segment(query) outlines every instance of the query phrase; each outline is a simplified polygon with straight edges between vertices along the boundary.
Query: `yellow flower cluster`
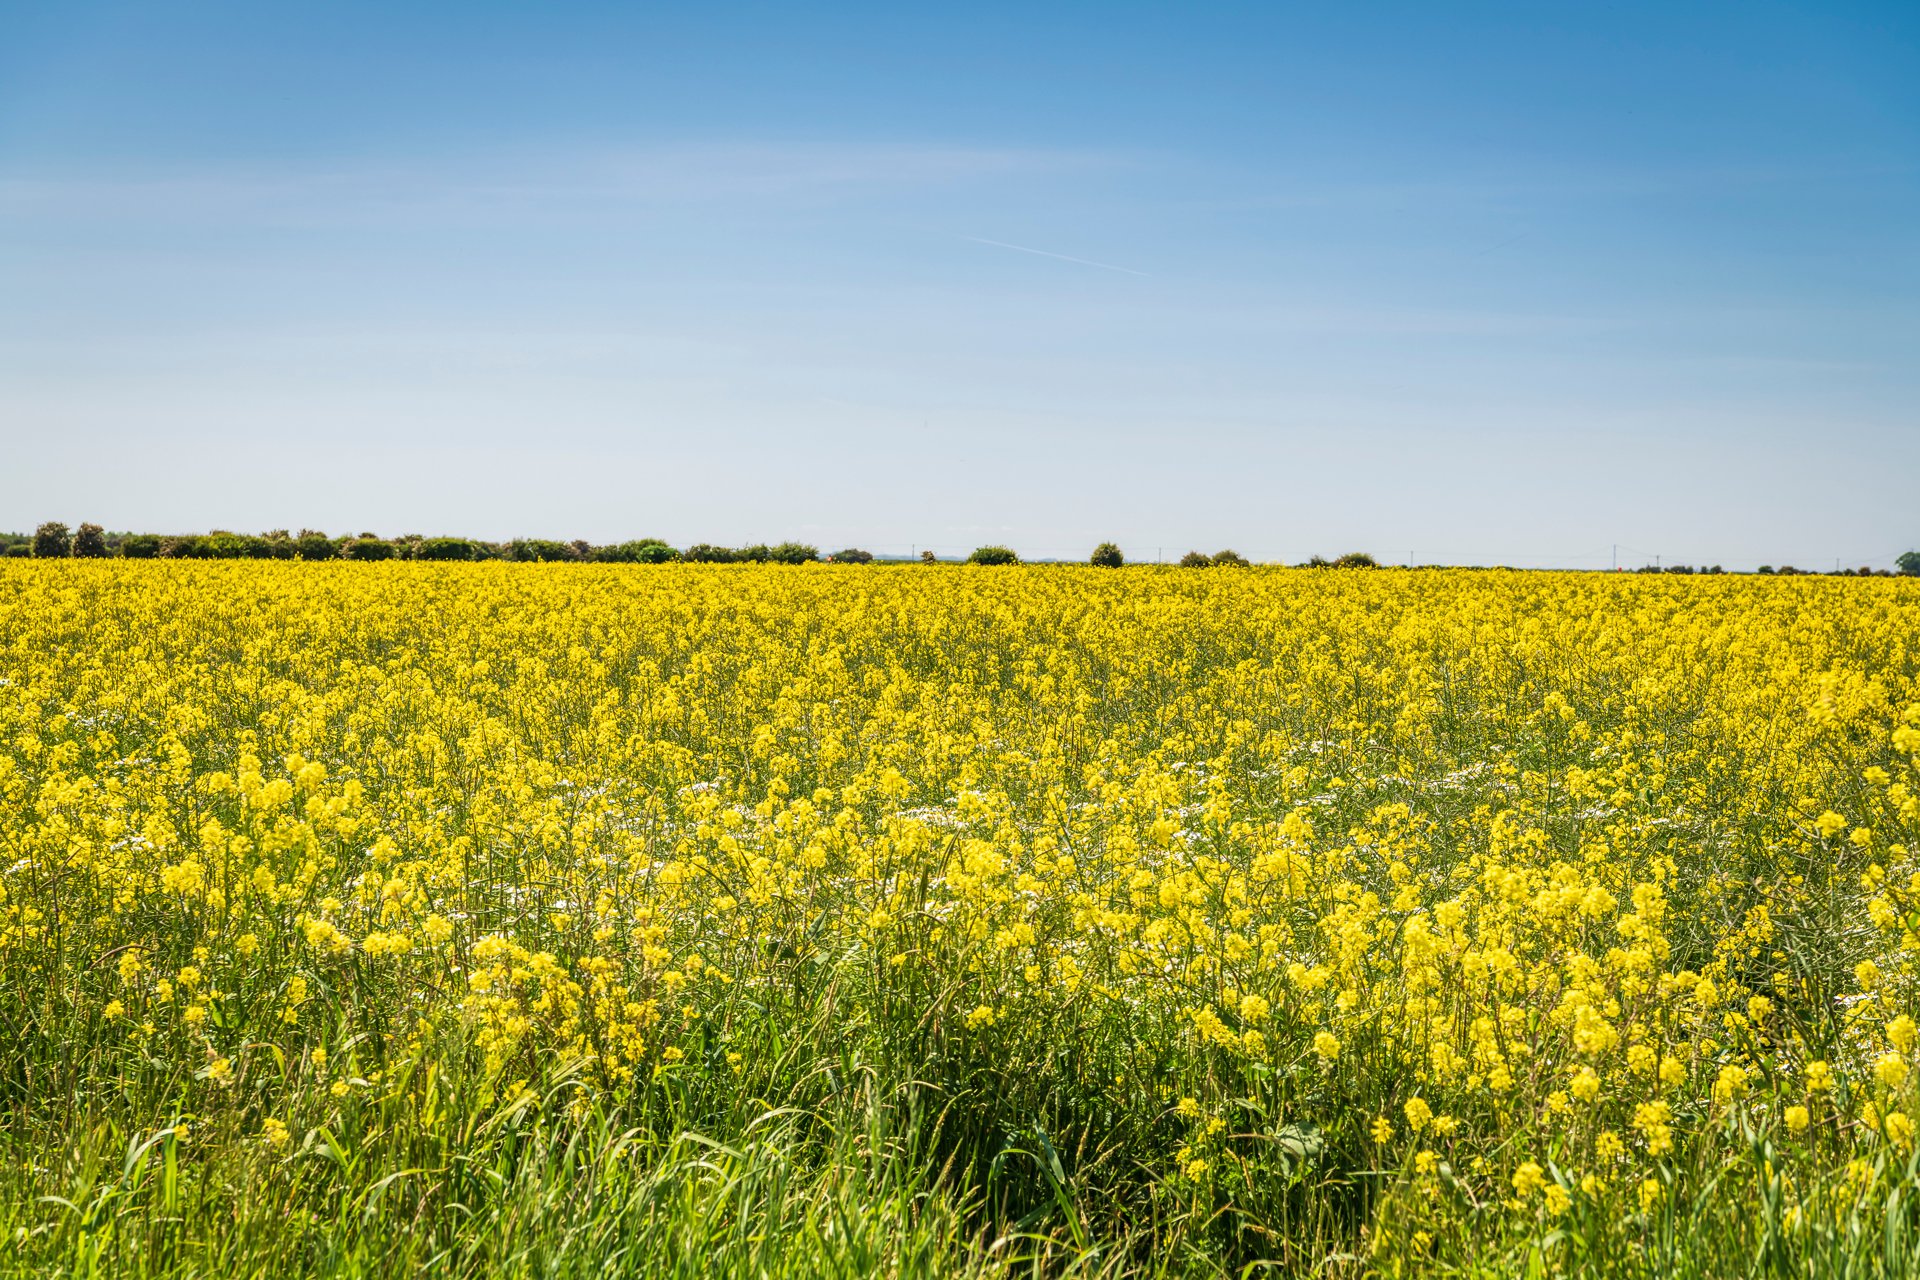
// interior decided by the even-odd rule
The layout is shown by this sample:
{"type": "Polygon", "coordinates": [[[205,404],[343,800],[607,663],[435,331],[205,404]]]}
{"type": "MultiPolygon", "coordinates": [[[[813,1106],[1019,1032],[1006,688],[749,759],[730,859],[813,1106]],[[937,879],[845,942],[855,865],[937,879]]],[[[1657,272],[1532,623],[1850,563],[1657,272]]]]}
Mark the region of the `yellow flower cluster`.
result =
{"type": "Polygon", "coordinates": [[[350,1125],[360,1099],[463,1066],[508,1101],[557,1079],[602,1108],[695,1073],[729,1082],[778,1069],[776,1044],[832,1026],[929,1079],[944,1069],[1127,1113],[1167,1196],[1258,1200],[1257,1179],[1224,1177],[1261,1153],[1398,1171],[1375,1202],[1376,1249],[1442,1246],[1462,1205],[1499,1205],[1512,1222],[1654,1214],[1692,1170],[1744,1160],[1742,1132],[1763,1128],[1812,1215],[1819,1186],[1861,1187],[1854,1165],[1913,1145],[1916,960],[1920,937],[1920,589],[1904,582],[1484,573],[1007,569],[0,562],[0,1003],[11,1024],[70,1027],[75,1093],[108,1090],[133,1061],[176,1065],[201,1128],[272,1154],[350,1125]]]}

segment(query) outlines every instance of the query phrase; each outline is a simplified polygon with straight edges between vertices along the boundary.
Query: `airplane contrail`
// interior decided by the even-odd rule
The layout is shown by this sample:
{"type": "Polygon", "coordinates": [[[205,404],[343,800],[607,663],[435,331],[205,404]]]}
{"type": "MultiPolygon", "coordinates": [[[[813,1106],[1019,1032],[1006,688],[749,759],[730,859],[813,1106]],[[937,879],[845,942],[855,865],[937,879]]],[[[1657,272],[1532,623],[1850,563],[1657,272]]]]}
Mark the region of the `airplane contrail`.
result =
{"type": "Polygon", "coordinates": [[[1151,278],[1148,273],[1125,267],[995,240],[972,236],[963,235],[958,238],[980,244],[998,247],[1093,267],[1147,278],[1151,278]]]}

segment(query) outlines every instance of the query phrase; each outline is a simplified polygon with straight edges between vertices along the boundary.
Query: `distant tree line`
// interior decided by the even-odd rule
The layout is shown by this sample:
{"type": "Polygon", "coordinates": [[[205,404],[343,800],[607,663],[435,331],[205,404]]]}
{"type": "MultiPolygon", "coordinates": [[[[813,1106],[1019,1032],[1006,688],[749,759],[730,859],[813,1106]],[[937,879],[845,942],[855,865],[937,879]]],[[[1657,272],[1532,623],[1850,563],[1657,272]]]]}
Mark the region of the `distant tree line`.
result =
{"type": "MultiPolygon", "coordinates": [[[[1920,552],[1908,552],[1896,559],[1896,570],[1876,569],[1865,566],[1832,570],[1802,570],[1789,565],[1778,566],[1764,565],[1758,567],[1756,573],[1780,576],[1813,575],[1830,576],[1883,577],[1920,575],[1920,552]]],[[[1712,572],[1719,572],[1717,566],[1712,572]]]]}
{"type": "MultiPolygon", "coordinates": [[[[1660,573],[1690,575],[1695,574],[1721,574],[1724,570],[1718,565],[1697,568],[1691,565],[1678,564],[1666,566],[1642,566],[1631,571],[1638,573],[1660,573]]],[[[1763,567],[1762,572],[1767,572],[1763,567]]]]}
{"type": "MultiPolygon", "coordinates": [[[[816,546],[797,542],[729,547],[700,543],[679,549],[656,537],[610,544],[521,538],[500,543],[460,537],[411,534],[389,538],[369,532],[337,536],[311,529],[245,534],[219,529],[205,534],[162,534],[108,531],[88,522],[72,529],[60,522],[46,522],[32,534],[0,533],[0,557],[171,559],[199,559],[486,561],[660,564],[673,562],[802,564],[816,562],[865,565],[876,560],[871,551],[850,547],[823,556],[816,546]]],[[[1224,549],[1210,554],[1190,550],[1176,561],[1180,568],[1246,568],[1251,563],[1234,550],[1224,549]]],[[[1314,554],[1300,568],[1374,569],[1382,566],[1367,552],[1351,552],[1330,560],[1314,554]]],[[[972,551],[965,563],[986,566],[1019,564],[1021,558],[1011,547],[987,544],[972,551]]],[[[1119,568],[1128,562],[1116,543],[1102,542],[1086,562],[1096,567],[1119,568]]],[[[1637,568],[1640,573],[1721,574],[1722,567],[1669,566],[1637,568]]],[[[1920,577],[1920,551],[1908,551],[1896,559],[1897,574],[1920,577]]],[[[1865,568],[1836,570],[1838,576],[1894,576],[1894,571],[1865,568]]],[[[1759,574],[1784,575],[1818,572],[1762,565],[1759,574]]],[[[933,550],[919,552],[921,563],[939,562],[933,550]]]]}
{"type": "MultiPolygon", "coordinates": [[[[389,538],[370,532],[337,536],[310,529],[247,534],[218,530],[204,534],[167,535],[108,531],[88,522],[72,530],[60,522],[41,524],[32,535],[0,534],[0,555],[46,558],[216,559],[485,561],[630,563],[715,562],[806,564],[823,558],[816,546],[797,542],[731,548],[700,543],[682,550],[657,537],[600,545],[581,540],[514,539],[504,542],[445,536],[431,537],[413,534],[389,538]]],[[[874,556],[859,548],[846,548],[824,558],[839,563],[868,563],[874,556]]]]}

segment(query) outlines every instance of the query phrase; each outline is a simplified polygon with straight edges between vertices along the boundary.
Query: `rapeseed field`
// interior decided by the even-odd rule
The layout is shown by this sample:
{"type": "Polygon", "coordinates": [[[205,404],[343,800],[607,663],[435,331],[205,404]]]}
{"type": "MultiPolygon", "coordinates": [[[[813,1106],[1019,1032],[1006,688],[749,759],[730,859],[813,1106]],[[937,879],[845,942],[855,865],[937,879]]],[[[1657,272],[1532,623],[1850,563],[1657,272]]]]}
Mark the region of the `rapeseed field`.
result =
{"type": "Polygon", "coordinates": [[[614,566],[5,561],[0,582],[0,1268],[39,1275],[1901,1275],[1916,1268],[1920,898],[1920,582],[1882,580],[1419,571],[907,566],[614,566]]]}

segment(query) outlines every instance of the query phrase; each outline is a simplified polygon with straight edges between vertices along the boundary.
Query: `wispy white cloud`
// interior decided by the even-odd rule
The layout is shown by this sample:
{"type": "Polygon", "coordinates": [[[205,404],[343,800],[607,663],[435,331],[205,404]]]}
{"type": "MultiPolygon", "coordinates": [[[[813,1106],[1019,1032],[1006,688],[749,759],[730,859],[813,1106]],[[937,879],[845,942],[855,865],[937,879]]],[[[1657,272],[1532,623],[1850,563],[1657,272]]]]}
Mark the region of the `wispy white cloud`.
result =
{"type": "Polygon", "coordinates": [[[1148,273],[1131,268],[1068,255],[1051,251],[970,235],[962,235],[960,238],[974,243],[1001,248],[1086,266],[1148,278],[1148,273]]]}
{"type": "Polygon", "coordinates": [[[748,200],[828,202],[846,197],[980,184],[1114,169],[1132,162],[1117,153],[1046,149],[908,145],[710,143],[477,156],[457,163],[219,163],[189,167],[88,169],[62,172],[0,174],[0,216],[172,216],[202,218],[213,212],[298,217],[313,211],[384,214],[507,211],[599,205],[681,205],[748,200]]]}
{"type": "Polygon", "coordinates": [[[1264,174],[1240,174],[1248,189],[1237,192],[1195,182],[1195,194],[1184,202],[1188,207],[1215,212],[1252,212],[1290,210],[1492,208],[1560,202],[1583,203],[1802,189],[1818,190],[1912,178],[1913,164],[1772,164],[1623,167],[1573,161],[1535,161],[1519,166],[1421,175],[1417,168],[1392,179],[1340,175],[1327,169],[1274,186],[1264,174]]]}

